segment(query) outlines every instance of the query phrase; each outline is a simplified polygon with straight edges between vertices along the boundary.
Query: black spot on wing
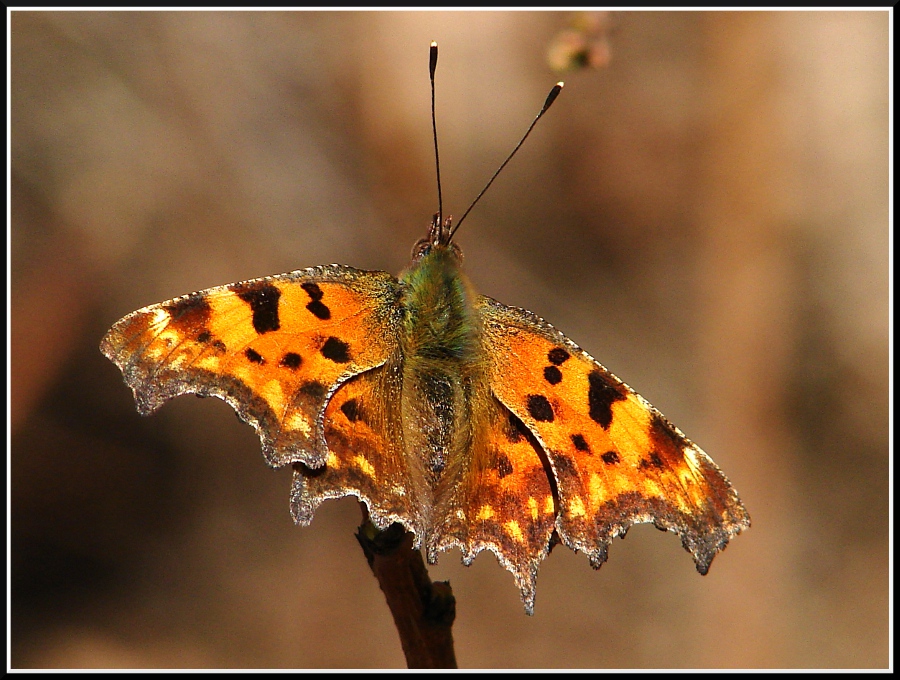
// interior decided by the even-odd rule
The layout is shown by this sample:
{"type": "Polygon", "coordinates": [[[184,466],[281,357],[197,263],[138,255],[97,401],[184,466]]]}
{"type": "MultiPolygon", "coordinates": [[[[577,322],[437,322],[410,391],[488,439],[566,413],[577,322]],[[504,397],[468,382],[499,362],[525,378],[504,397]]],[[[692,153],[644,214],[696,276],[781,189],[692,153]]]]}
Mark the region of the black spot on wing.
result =
{"type": "Polygon", "coordinates": [[[210,341],[213,335],[207,330],[203,330],[197,337],[197,341],[204,344],[210,341]]]}
{"type": "Polygon", "coordinates": [[[212,343],[213,348],[219,353],[227,353],[227,348],[224,342],[218,339],[212,343]]]}
{"type": "Polygon", "coordinates": [[[321,354],[326,358],[336,363],[348,363],[350,360],[349,345],[337,338],[332,336],[327,339],[320,350],[321,354]]]}
{"type": "Polygon", "coordinates": [[[552,385],[556,385],[562,381],[562,374],[560,370],[555,366],[548,366],[544,368],[544,377],[547,382],[552,385]]]}
{"type": "Polygon", "coordinates": [[[650,467],[653,467],[657,469],[661,469],[663,467],[663,463],[659,455],[654,451],[646,458],[642,458],[639,463],[638,467],[642,470],[650,467]]]}
{"type": "Polygon", "coordinates": [[[247,348],[244,353],[248,360],[254,363],[261,365],[265,363],[265,362],[262,356],[252,348],[247,348]]]}
{"type": "Polygon", "coordinates": [[[302,363],[302,358],[299,354],[292,352],[287,352],[282,358],[280,362],[280,366],[293,370],[299,368],[302,363]]]}
{"type": "Polygon", "coordinates": [[[308,295],[312,301],[318,301],[323,298],[324,294],[318,284],[314,282],[306,282],[301,285],[301,287],[308,295]]]}
{"type": "Polygon", "coordinates": [[[513,473],[513,467],[508,457],[502,453],[498,456],[497,463],[497,469],[500,480],[513,473]]]}
{"type": "Polygon", "coordinates": [[[564,363],[570,356],[569,352],[562,348],[557,347],[549,351],[548,356],[548,360],[553,364],[558,366],[564,363]]]}
{"type": "Polygon", "coordinates": [[[355,422],[358,420],[362,419],[361,407],[356,399],[349,399],[341,405],[340,409],[350,422],[355,422]]]}
{"type": "Polygon", "coordinates": [[[612,465],[620,463],[620,458],[616,451],[611,450],[606,452],[601,455],[602,460],[608,465],[612,465]]]}
{"type": "Polygon", "coordinates": [[[528,436],[529,432],[527,428],[521,420],[511,412],[509,412],[508,420],[503,432],[511,443],[516,443],[528,436]]]}
{"type": "Polygon", "coordinates": [[[319,285],[313,282],[307,282],[301,286],[310,298],[310,302],[305,306],[313,315],[322,320],[327,320],[331,318],[330,310],[321,300],[325,296],[319,285]]]}
{"type": "Polygon", "coordinates": [[[303,383],[298,389],[299,392],[316,400],[320,400],[327,394],[327,389],[325,385],[318,381],[313,380],[303,383]]]}
{"type": "Polygon", "coordinates": [[[312,301],[306,305],[306,308],[315,316],[321,320],[327,320],[331,318],[330,309],[320,301],[316,300],[317,301],[312,301]]]}
{"type": "Polygon", "coordinates": [[[582,434],[577,434],[571,435],[571,439],[576,450],[583,452],[590,452],[590,447],[582,434]]]}
{"type": "Polygon", "coordinates": [[[231,288],[238,296],[242,300],[250,306],[252,313],[252,323],[257,333],[262,334],[267,332],[279,330],[280,326],[279,311],[279,300],[281,293],[277,287],[269,283],[264,282],[249,284],[237,284],[231,288]]]}
{"type": "Polygon", "coordinates": [[[170,324],[180,328],[196,328],[201,329],[207,326],[211,312],[211,308],[205,294],[193,294],[171,302],[163,307],[170,317],[170,324]]]}
{"type": "Polygon", "coordinates": [[[626,392],[624,387],[607,374],[597,368],[588,375],[589,385],[588,397],[589,413],[591,419],[601,425],[604,429],[608,430],[612,421],[612,404],[626,398],[626,392]]]}
{"type": "Polygon", "coordinates": [[[527,396],[527,409],[532,418],[538,421],[545,422],[553,422],[555,417],[552,406],[545,396],[533,394],[527,396]]]}

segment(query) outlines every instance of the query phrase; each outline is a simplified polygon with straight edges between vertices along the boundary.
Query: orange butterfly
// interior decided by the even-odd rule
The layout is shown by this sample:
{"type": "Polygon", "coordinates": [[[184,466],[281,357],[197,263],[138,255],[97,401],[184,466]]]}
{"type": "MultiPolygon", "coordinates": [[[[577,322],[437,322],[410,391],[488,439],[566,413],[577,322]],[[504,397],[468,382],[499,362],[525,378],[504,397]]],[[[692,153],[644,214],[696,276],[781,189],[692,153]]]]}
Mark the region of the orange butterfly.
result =
{"type": "MultiPolygon", "coordinates": [[[[293,465],[292,513],[297,524],[308,525],[323,500],[353,495],[365,502],[372,522],[382,530],[397,521],[411,532],[433,564],[439,552],[458,546],[467,566],[481,550],[491,550],[515,578],[528,614],[533,612],[537,568],[557,540],[587,555],[595,569],[606,560],[609,543],[635,523],[648,522],[679,535],[702,574],[731,537],[749,526],[749,517],[732,486],[711,459],[647,402],[556,329],[532,313],[477,294],[461,269],[461,252],[452,239],[451,221],[438,216],[414,249],[411,265],[397,279],[389,274],[328,265],[212,288],[141,309],[119,320],[102,340],[101,351],[120,368],[142,414],[150,414],[170,398],[186,393],[223,398],[258,432],[268,464],[274,467],[293,465]]],[[[559,92],[556,87],[535,122],[559,92]]],[[[432,45],[432,84],[437,49],[432,45]]]]}

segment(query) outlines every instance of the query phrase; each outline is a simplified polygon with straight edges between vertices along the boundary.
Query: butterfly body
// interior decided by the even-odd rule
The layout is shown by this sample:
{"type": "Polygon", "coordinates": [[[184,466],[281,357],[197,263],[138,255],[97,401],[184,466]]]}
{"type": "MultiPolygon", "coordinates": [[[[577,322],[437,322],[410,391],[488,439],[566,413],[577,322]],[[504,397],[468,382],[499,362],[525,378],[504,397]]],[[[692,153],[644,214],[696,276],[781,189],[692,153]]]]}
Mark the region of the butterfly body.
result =
{"type": "Polygon", "coordinates": [[[404,442],[408,453],[415,451],[426,452],[425,469],[429,486],[436,486],[448,461],[464,449],[472,421],[479,411],[473,402],[487,391],[487,380],[482,357],[480,318],[473,304],[474,291],[460,268],[460,253],[456,247],[436,241],[426,243],[414,257],[412,264],[400,277],[402,322],[398,344],[401,350],[396,359],[402,367],[402,414],[404,442]]]}

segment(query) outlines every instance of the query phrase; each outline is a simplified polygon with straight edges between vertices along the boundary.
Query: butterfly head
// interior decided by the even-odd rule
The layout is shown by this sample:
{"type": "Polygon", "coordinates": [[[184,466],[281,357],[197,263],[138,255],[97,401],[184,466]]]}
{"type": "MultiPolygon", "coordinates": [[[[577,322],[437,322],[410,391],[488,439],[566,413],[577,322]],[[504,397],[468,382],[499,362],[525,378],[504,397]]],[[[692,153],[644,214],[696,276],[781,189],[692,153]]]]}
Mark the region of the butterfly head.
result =
{"type": "Polygon", "coordinates": [[[429,228],[427,235],[416,242],[412,252],[412,262],[417,263],[430,254],[437,251],[447,252],[458,262],[462,261],[462,251],[456,244],[451,241],[452,235],[452,216],[441,222],[440,213],[436,213],[429,228]]]}

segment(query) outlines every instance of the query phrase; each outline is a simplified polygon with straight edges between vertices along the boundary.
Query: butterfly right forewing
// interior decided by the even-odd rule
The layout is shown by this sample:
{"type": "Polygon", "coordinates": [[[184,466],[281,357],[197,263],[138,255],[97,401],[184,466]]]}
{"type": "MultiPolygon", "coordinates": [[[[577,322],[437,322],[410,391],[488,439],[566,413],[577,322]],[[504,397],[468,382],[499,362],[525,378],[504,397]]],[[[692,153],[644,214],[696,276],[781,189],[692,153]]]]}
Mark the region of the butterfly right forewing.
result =
{"type": "Polygon", "coordinates": [[[660,528],[678,533],[701,573],[705,574],[713,557],[733,536],[749,525],[749,517],[733,488],[712,460],[647,402],[549,324],[525,310],[508,307],[488,298],[481,298],[485,340],[489,349],[491,390],[532,431],[546,452],[558,485],[560,509],[556,524],[561,538],[568,546],[586,553],[595,567],[606,560],[608,544],[635,523],[651,522],[660,528]]]}

